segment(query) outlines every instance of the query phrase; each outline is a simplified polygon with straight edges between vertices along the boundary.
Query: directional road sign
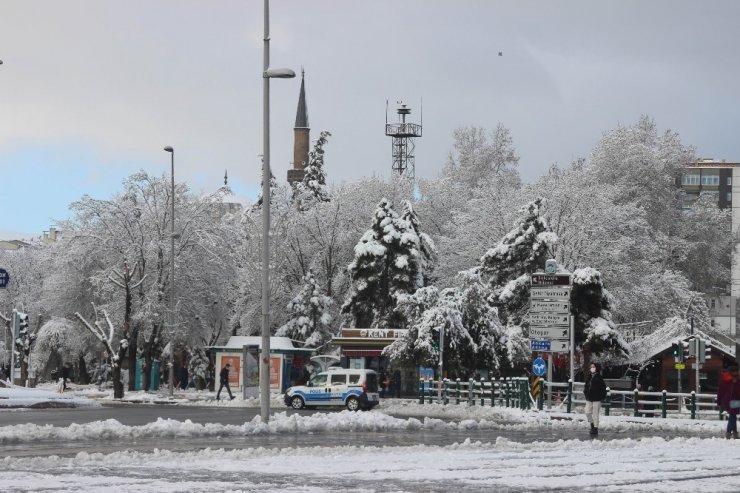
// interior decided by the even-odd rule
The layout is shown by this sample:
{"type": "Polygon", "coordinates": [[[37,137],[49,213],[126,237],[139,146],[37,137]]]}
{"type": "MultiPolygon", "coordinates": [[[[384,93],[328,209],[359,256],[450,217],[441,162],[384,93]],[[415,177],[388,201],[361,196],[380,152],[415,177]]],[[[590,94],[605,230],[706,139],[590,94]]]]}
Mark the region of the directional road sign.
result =
{"type": "Polygon", "coordinates": [[[10,277],[8,273],[5,269],[0,268],[0,288],[6,288],[7,284],[8,284],[10,277]]]}
{"type": "Polygon", "coordinates": [[[542,376],[546,373],[547,369],[547,363],[541,358],[539,357],[534,360],[532,367],[533,373],[537,376],[542,376]]]}
{"type": "Polygon", "coordinates": [[[565,314],[570,314],[570,303],[566,301],[550,301],[538,300],[536,299],[531,301],[530,308],[532,312],[545,312],[565,314]]]}
{"type": "Polygon", "coordinates": [[[529,317],[530,325],[535,326],[542,326],[546,327],[561,326],[568,327],[570,324],[569,315],[567,314],[529,312],[529,317]]]}
{"type": "Polygon", "coordinates": [[[547,340],[530,340],[530,344],[531,350],[536,351],[550,351],[551,341],[547,340]]]}
{"type": "Polygon", "coordinates": [[[556,287],[552,288],[548,287],[531,287],[531,299],[550,300],[556,301],[561,300],[567,301],[570,297],[570,287],[556,287]]]}
{"type": "Polygon", "coordinates": [[[530,340],[530,347],[532,351],[549,352],[568,352],[570,347],[568,341],[550,340],[530,340]]]}
{"type": "Polygon", "coordinates": [[[532,286],[568,286],[571,284],[571,280],[570,275],[566,274],[549,274],[537,273],[532,275],[532,286]]]}
{"type": "Polygon", "coordinates": [[[529,337],[532,339],[561,340],[569,340],[569,327],[541,327],[531,326],[529,332],[529,337]]]}

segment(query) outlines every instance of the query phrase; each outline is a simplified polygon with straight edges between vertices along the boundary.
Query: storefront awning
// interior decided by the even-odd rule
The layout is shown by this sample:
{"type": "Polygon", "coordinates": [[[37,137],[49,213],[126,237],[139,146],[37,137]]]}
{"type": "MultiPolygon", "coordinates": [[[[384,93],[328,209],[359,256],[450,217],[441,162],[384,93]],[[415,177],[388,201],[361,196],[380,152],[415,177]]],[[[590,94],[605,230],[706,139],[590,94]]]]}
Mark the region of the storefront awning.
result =
{"type": "Polygon", "coordinates": [[[377,356],[382,356],[382,349],[372,350],[368,349],[356,350],[351,349],[349,350],[342,350],[342,355],[349,357],[356,357],[377,356]]]}

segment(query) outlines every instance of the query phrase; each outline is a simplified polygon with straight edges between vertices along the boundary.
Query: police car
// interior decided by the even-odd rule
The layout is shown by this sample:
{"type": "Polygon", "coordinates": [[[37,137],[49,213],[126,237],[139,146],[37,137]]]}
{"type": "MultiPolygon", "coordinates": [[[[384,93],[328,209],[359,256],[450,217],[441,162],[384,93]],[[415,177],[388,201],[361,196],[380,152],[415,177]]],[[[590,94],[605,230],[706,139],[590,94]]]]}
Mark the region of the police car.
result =
{"type": "Polygon", "coordinates": [[[305,407],[324,406],[346,406],[349,411],[368,410],[375,406],[379,403],[378,388],[378,376],[375,371],[366,369],[353,369],[333,368],[313,376],[305,386],[296,386],[288,388],[284,396],[285,404],[294,409],[301,409],[305,407]]]}

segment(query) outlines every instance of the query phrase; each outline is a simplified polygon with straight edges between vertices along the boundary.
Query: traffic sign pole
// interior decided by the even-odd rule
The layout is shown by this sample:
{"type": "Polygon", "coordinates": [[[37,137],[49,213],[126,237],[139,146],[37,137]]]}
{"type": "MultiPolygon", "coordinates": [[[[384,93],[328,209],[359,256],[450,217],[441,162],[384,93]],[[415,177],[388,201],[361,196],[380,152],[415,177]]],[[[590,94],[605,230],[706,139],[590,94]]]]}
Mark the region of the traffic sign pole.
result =
{"type": "Polygon", "coordinates": [[[548,390],[547,394],[548,404],[548,410],[552,410],[552,379],[553,353],[549,354],[547,369],[547,374],[548,390]]]}
{"type": "Polygon", "coordinates": [[[575,381],[574,376],[574,321],[574,317],[570,316],[570,346],[569,350],[570,360],[570,379],[573,383],[575,381]]]}
{"type": "Polygon", "coordinates": [[[10,377],[11,387],[15,386],[15,342],[19,324],[19,316],[17,310],[14,309],[12,313],[11,338],[10,351],[11,349],[10,373],[10,377]]]}

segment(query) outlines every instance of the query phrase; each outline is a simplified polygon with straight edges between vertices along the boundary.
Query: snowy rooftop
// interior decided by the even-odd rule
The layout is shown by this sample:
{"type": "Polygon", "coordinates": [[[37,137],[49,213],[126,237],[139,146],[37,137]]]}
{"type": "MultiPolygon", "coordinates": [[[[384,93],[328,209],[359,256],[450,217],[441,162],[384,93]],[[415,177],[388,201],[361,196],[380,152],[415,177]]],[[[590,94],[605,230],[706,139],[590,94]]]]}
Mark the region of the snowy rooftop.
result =
{"type": "MultiPolygon", "coordinates": [[[[225,346],[213,346],[215,347],[231,349],[241,349],[245,346],[258,346],[260,350],[262,346],[262,340],[261,336],[231,336],[225,346]]],[[[313,351],[313,349],[299,348],[295,346],[290,338],[286,337],[270,337],[270,346],[271,350],[293,351],[313,351]]]]}

